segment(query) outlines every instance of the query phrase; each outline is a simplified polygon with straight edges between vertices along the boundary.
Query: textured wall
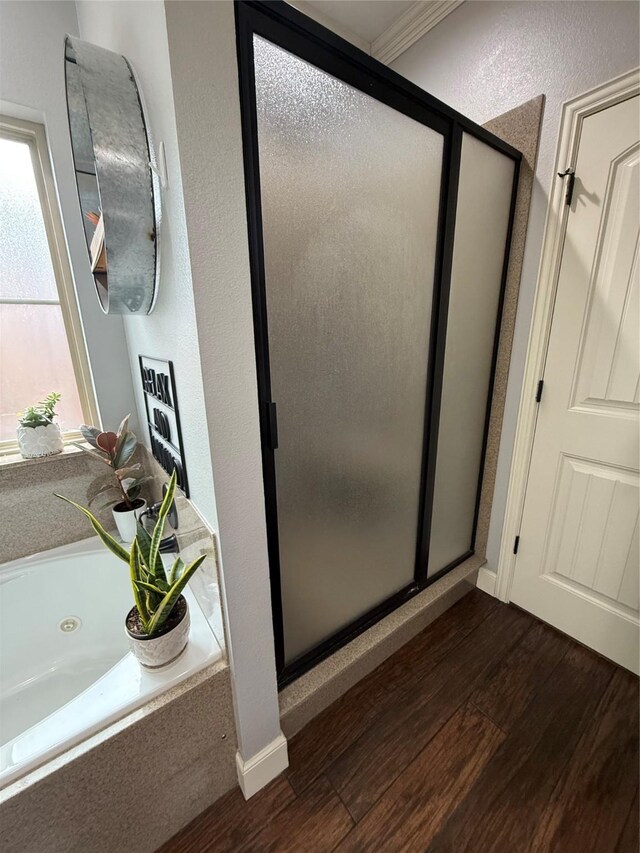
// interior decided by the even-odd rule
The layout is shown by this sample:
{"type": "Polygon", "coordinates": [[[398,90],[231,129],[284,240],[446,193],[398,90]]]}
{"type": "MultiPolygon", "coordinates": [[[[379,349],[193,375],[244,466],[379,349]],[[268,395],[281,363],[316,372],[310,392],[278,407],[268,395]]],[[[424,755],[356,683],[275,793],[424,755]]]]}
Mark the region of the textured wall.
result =
{"type": "Polygon", "coordinates": [[[485,556],[494,494],[508,380],[520,287],[538,146],[544,106],[544,96],[539,96],[487,122],[484,126],[519,150],[523,156],[520,166],[519,180],[501,322],[500,335],[496,364],[481,494],[477,524],[476,543],[476,553],[485,556]]]}
{"type": "Polygon", "coordinates": [[[489,568],[495,570],[498,557],[521,385],[547,205],[551,184],[562,103],[640,64],[638,6],[633,2],[579,2],[560,0],[553,2],[519,2],[465,2],[393,63],[393,69],[481,124],[542,93],[546,99],[532,201],[505,410],[487,554],[489,568]]]}
{"type": "Polygon", "coordinates": [[[101,417],[105,426],[117,426],[124,413],[135,410],[122,318],[116,316],[106,317],[99,307],[90,270],[75,182],[69,136],[64,79],[64,35],[78,33],[75,3],[68,2],[14,2],[0,2],[0,110],[13,116],[45,124],[53,169],[83,325],[88,347],[89,359],[101,417]]]}
{"type": "Polygon", "coordinates": [[[279,724],[268,569],[247,235],[233,3],[225,2],[170,2],[165,3],[183,184],[202,367],[206,379],[205,394],[218,511],[222,564],[239,744],[245,761],[279,736],[279,724]]]}
{"type": "Polygon", "coordinates": [[[81,37],[123,53],[131,61],[140,81],[154,141],[166,143],[169,180],[163,199],[161,291],[154,314],[144,318],[124,318],[133,370],[137,370],[137,352],[174,359],[192,500],[209,524],[220,534],[223,581],[239,743],[246,760],[277,737],[279,729],[266,544],[246,228],[233,9],[232,2],[78,2],[78,17],[81,37]]]}
{"type": "Polygon", "coordinates": [[[131,372],[141,425],[140,438],[149,442],[139,377],[138,354],[173,360],[174,364],[191,498],[211,527],[217,529],[216,509],[204,403],[189,255],[169,63],[164,5],[160,2],[86,2],[77,3],[80,37],[125,55],[136,73],[145,103],[151,136],[156,146],[163,140],[166,147],[168,186],[162,193],[163,219],[160,231],[160,288],[154,312],[149,316],[123,318],[129,352],[131,372]]]}

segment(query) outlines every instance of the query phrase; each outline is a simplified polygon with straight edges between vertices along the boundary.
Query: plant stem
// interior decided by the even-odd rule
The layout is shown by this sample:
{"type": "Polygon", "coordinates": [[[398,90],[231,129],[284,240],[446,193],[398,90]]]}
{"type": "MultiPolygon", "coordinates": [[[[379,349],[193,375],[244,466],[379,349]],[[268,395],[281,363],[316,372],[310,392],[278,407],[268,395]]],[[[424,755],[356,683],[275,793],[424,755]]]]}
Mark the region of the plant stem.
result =
{"type": "Polygon", "coordinates": [[[129,511],[133,509],[133,503],[129,500],[128,495],[124,486],[123,485],[122,481],[116,472],[116,480],[117,478],[119,488],[123,497],[123,501],[129,511]]]}

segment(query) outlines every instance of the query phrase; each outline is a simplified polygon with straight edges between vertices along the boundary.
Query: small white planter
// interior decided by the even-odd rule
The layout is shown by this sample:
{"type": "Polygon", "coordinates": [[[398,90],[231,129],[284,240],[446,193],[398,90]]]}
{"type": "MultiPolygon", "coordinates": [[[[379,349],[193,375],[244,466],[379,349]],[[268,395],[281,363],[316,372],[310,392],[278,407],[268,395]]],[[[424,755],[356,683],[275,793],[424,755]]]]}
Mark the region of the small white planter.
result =
{"type": "Polygon", "coordinates": [[[133,541],[136,535],[137,529],[137,520],[142,513],[146,510],[147,504],[145,500],[137,499],[133,504],[133,509],[127,509],[126,505],[122,502],[118,503],[112,508],[112,512],[118,531],[120,537],[124,545],[130,545],[133,541]]]}
{"type": "Polygon", "coordinates": [[[45,426],[29,427],[20,424],[17,428],[17,436],[20,452],[24,458],[37,458],[56,454],[63,451],[63,441],[59,423],[52,423],[45,426]]]}
{"type": "Polygon", "coordinates": [[[127,628],[125,619],[125,629],[129,642],[130,650],[140,663],[147,668],[156,668],[164,666],[175,660],[186,647],[189,638],[190,624],[190,614],[186,601],[181,595],[178,600],[184,601],[185,611],[181,621],[176,625],[151,638],[144,635],[134,634],[127,628]]]}

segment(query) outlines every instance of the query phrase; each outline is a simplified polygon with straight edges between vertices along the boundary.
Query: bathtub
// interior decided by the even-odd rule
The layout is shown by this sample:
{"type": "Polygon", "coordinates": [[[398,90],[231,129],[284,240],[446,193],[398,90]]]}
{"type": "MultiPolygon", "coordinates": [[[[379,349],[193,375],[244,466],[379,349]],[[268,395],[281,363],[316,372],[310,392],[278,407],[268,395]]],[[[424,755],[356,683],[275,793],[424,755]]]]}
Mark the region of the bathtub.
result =
{"type": "Polygon", "coordinates": [[[185,591],[191,614],[190,641],[179,659],[158,671],[144,670],[129,652],[123,619],[132,605],[128,567],[104,548],[96,537],[0,566],[0,788],[143,705],[156,696],[222,657],[222,649],[190,588],[185,591]]]}

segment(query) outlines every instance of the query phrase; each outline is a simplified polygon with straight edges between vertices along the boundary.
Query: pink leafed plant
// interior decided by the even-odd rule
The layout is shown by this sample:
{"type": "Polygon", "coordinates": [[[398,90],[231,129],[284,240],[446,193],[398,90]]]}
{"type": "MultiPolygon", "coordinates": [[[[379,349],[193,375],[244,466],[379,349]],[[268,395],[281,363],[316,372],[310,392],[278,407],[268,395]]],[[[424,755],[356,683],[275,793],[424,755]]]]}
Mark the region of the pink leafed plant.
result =
{"type": "Polygon", "coordinates": [[[91,503],[100,497],[107,498],[105,504],[123,502],[130,511],[140,494],[142,483],[152,478],[143,475],[141,463],[130,463],[137,446],[137,437],[128,427],[130,415],[126,415],[116,432],[108,431],[104,432],[92,426],[82,425],[80,429],[85,440],[93,449],[88,448],[78,443],[78,448],[111,467],[116,481],[104,485],[93,497],[91,503]]]}

